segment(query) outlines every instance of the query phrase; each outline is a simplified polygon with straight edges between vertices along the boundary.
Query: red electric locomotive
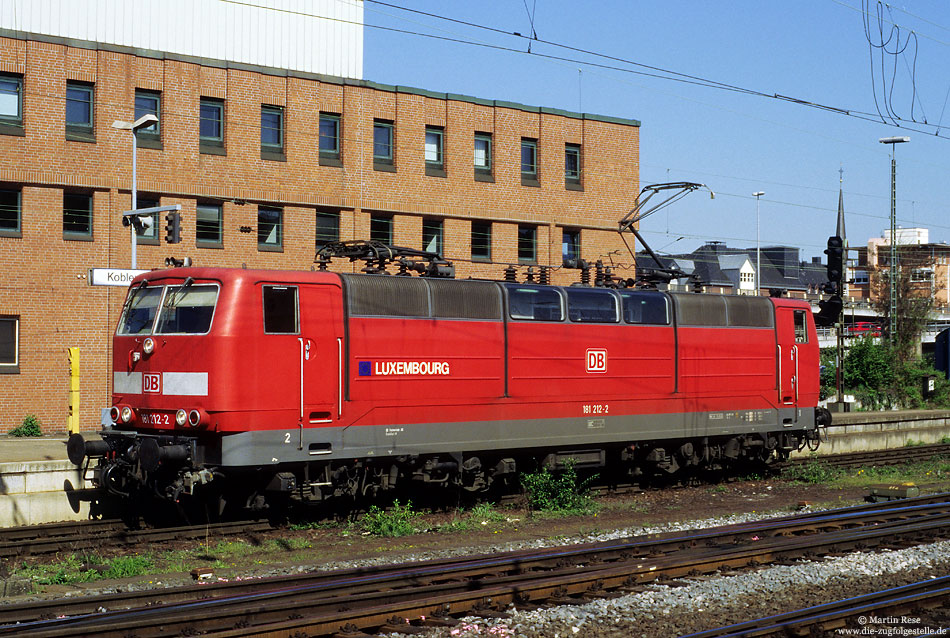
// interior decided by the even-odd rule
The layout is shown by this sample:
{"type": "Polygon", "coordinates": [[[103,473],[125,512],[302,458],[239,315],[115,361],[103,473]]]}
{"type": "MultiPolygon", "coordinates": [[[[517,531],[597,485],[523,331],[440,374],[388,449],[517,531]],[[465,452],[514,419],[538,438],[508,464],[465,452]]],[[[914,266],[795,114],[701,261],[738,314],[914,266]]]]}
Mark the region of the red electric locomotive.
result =
{"type": "Polygon", "coordinates": [[[555,468],[567,462],[632,477],[755,459],[783,458],[807,444],[817,445],[817,430],[829,417],[818,405],[819,345],[809,304],[784,298],[667,293],[651,290],[376,275],[210,268],[179,268],[142,274],[133,281],[114,339],[112,423],[97,440],[69,439],[70,459],[90,469],[96,482],[111,493],[131,497],[147,492],[174,501],[184,494],[241,494],[241,505],[261,505],[270,493],[318,501],[333,496],[370,496],[414,481],[481,491],[541,462],[555,468]]]}

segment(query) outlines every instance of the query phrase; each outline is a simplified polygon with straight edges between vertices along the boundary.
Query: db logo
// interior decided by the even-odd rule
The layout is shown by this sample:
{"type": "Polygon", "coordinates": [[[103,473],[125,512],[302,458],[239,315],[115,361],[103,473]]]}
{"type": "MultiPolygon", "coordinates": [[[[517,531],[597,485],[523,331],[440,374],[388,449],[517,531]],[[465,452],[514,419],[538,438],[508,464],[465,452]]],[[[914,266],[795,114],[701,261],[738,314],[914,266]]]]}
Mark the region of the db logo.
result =
{"type": "Polygon", "coordinates": [[[143,391],[146,393],[161,393],[161,383],[162,377],[160,373],[143,373],[143,391]]]}
{"type": "Polygon", "coordinates": [[[586,354],[586,371],[592,373],[605,373],[607,370],[607,349],[587,349],[586,354]]]}

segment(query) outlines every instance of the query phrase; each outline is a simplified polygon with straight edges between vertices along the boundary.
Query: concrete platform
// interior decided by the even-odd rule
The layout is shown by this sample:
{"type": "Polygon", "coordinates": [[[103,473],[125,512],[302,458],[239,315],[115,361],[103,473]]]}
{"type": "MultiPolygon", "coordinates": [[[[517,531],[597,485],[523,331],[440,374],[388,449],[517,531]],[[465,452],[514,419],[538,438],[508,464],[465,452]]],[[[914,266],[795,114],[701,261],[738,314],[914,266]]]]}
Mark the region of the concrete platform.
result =
{"type": "Polygon", "coordinates": [[[89,501],[83,499],[81,490],[91,487],[83,479],[81,470],[69,461],[66,454],[66,436],[56,437],[22,438],[2,436],[0,440],[0,526],[5,527],[69,520],[83,520],[89,518],[89,501]]]}
{"type": "MultiPolygon", "coordinates": [[[[91,486],[83,479],[81,470],[68,461],[66,450],[66,436],[51,436],[36,438],[20,438],[0,436],[0,527],[5,527],[90,518],[89,502],[91,486]]],[[[834,426],[827,429],[827,439],[820,448],[821,454],[829,454],[904,447],[909,441],[935,443],[950,435],[950,411],[910,411],[906,412],[838,413],[833,416],[834,426]]],[[[807,450],[799,455],[808,455],[807,450]]]]}

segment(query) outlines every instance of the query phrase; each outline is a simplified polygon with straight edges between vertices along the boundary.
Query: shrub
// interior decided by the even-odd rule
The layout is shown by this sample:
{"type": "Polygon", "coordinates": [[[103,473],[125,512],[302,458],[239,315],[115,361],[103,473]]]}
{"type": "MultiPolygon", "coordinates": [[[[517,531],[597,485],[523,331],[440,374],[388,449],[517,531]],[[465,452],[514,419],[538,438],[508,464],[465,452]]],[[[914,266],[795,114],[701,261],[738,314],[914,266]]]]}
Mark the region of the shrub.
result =
{"type": "Polygon", "coordinates": [[[543,511],[570,514],[580,514],[592,512],[597,507],[589,495],[589,485],[595,476],[579,482],[574,463],[568,462],[564,470],[554,474],[545,466],[539,472],[522,474],[521,483],[531,508],[543,511]]]}
{"type": "Polygon", "coordinates": [[[9,436],[20,437],[38,437],[42,436],[42,433],[39,419],[34,414],[25,416],[21,424],[9,432],[9,436]]]}
{"type": "Polygon", "coordinates": [[[422,514],[412,510],[411,500],[403,506],[397,499],[390,510],[386,511],[374,505],[360,519],[359,524],[363,531],[372,535],[388,537],[398,537],[412,534],[416,532],[414,521],[422,514]]]}

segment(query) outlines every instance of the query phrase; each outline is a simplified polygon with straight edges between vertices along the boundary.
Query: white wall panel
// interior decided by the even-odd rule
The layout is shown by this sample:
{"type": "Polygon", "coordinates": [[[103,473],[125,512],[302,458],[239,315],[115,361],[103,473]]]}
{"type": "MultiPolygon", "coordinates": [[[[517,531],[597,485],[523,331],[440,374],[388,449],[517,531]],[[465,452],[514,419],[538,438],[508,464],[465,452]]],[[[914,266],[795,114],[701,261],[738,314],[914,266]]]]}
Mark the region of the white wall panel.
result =
{"type": "Polygon", "coordinates": [[[180,54],[359,79],[363,71],[363,4],[361,0],[243,0],[239,3],[213,0],[0,0],[0,28],[180,54]]]}

